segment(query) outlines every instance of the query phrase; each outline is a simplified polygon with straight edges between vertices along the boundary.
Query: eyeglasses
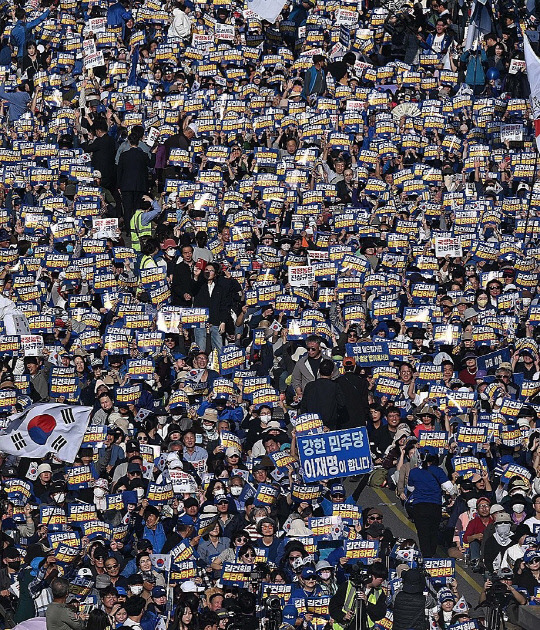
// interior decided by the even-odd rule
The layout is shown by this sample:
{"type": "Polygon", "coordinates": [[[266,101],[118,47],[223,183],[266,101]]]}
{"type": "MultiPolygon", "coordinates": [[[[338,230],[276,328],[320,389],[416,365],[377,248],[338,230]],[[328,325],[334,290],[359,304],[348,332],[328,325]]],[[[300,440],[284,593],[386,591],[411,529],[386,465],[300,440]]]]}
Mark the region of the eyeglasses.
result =
{"type": "Polygon", "coordinates": [[[308,352],[315,351],[319,350],[318,349],[317,347],[312,347],[314,346],[309,347],[308,345],[307,350],[308,352]]]}
{"type": "Polygon", "coordinates": [[[254,553],[250,552],[246,552],[246,553],[242,555],[245,557],[254,557],[257,555],[254,553]]]}
{"type": "Polygon", "coordinates": [[[369,515],[368,520],[373,520],[382,521],[383,519],[383,517],[381,516],[370,516],[369,515]]]}
{"type": "Polygon", "coordinates": [[[493,286],[488,288],[489,291],[501,291],[501,288],[497,286],[493,286]]]}
{"type": "Polygon", "coordinates": [[[244,542],[248,540],[248,538],[244,536],[240,537],[239,537],[235,539],[238,542],[244,542]]]}
{"type": "Polygon", "coordinates": [[[115,564],[111,565],[105,565],[105,569],[107,570],[110,569],[114,569],[119,567],[119,564],[115,564]]]}
{"type": "Polygon", "coordinates": [[[289,560],[292,561],[296,560],[302,557],[303,556],[299,555],[291,556],[293,555],[289,556],[289,560]]]}

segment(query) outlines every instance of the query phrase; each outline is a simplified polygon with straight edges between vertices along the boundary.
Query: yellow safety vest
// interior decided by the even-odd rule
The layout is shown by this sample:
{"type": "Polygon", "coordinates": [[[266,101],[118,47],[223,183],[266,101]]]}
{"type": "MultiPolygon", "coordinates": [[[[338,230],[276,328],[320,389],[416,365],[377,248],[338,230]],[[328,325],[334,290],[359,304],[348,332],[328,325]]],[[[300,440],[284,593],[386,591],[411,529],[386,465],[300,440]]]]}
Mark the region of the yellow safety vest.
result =
{"type": "MultiPolygon", "coordinates": [[[[347,583],[347,589],[344,602],[342,609],[343,614],[345,615],[349,612],[354,610],[355,605],[355,601],[356,589],[352,586],[350,580],[347,583]]],[[[333,630],[345,630],[346,626],[342,626],[342,625],[334,621],[333,626],[333,630]]]]}
{"type": "Polygon", "coordinates": [[[144,226],[142,222],[142,217],[144,213],[142,210],[136,210],[132,217],[130,224],[130,232],[132,247],[137,252],[141,252],[141,243],[142,239],[152,236],[152,229],[151,222],[144,226]]]}

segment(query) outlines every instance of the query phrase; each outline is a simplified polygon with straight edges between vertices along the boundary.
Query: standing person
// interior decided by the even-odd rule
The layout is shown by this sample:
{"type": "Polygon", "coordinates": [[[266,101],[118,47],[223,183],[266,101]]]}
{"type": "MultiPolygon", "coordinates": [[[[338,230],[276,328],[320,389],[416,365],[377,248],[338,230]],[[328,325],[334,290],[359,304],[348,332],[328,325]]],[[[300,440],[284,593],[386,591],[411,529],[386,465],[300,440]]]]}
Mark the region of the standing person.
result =
{"type": "Polygon", "coordinates": [[[323,55],[314,55],[312,67],[307,70],[304,79],[304,84],[302,96],[306,101],[311,95],[322,96],[326,93],[327,89],[326,75],[325,68],[326,60],[323,55]]]}
{"type": "Polygon", "coordinates": [[[194,247],[188,244],[181,247],[181,256],[176,263],[173,270],[173,279],[171,287],[174,305],[188,307],[192,305],[193,297],[201,287],[204,282],[199,270],[197,278],[195,275],[195,270],[203,267],[201,266],[196,267],[193,257],[194,247]]]}
{"type": "Polygon", "coordinates": [[[149,160],[148,156],[145,152],[138,148],[139,141],[139,137],[132,132],[128,136],[128,140],[130,144],[130,149],[121,154],[118,164],[118,187],[121,193],[123,208],[124,206],[124,225],[127,229],[130,224],[131,218],[133,214],[138,207],[143,197],[148,192],[148,174],[149,160]]]}
{"type": "Polygon", "coordinates": [[[88,143],[83,143],[82,147],[85,152],[91,154],[91,162],[93,169],[101,172],[101,185],[108,190],[114,190],[116,185],[116,172],[115,159],[116,147],[114,139],[108,133],[107,121],[99,117],[93,125],[94,140],[88,143]]]}
{"type": "Polygon", "coordinates": [[[402,577],[403,581],[403,589],[397,593],[394,601],[393,614],[393,630],[426,630],[429,626],[425,612],[426,606],[426,597],[424,594],[425,581],[421,573],[418,569],[409,569],[403,573],[402,577]]]}
{"type": "MultiPolygon", "coordinates": [[[[306,340],[306,345],[307,353],[299,358],[294,368],[292,375],[292,386],[295,392],[297,399],[301,399],[305,386],[310,382],[314,381],[318,373],[320,365],[324,357],[322,350],[322,341],[320,337],[316,335],[309,335],[306,340]]],[[[336,367],[331,377],[337,378],[339,372],[336,367]]]]}
{"type": "Polygon", "coordinates": [[[412,493],[407,500],[412,507],[413,520],[417,530],[421,552],[424,558],[435,558],[439,530],[442,514],[442,490],[454,494],[454,487],[442,469],[438,466],[439,460],[436,450],[432,447],[427,447],[421,468],[416,468],[410,471],[408,481],[408,488],[412,493]]]}
{"type": "Polygon", "coordinates": [[[84,621],[88,616],[74,613],[72,609],[66,605],[67,598],[69,590],[69,581],[63,578],[55,578],[51,584],[53,600],[48,606],[46,614],[46,624],[47,630],[83,630],[84,626],[84,621]]]}
{"type": "Polygon", "coordinates": [[[26,11],[21,8],[17,8],[15,14],[17,21],[11,32],[11,40],[17,47],[17,59],[19,67],[21,66],[23,57],[25,55],[27,39],[32,29],[47,19],[50,13],[50,9],[48,9],[42,13],[39,17],[27,23],[26,11]]]}
{"type": "MultiPolygon", "coordinates": [[[[218,265],[214,263],[209,263],[206,267],[204,273],[205,283],[204,281],[194,298],[194,307],[209,309],[209,317],[207,327],[194,328],[195,341],[200,350],[205,350],[207,341],[207,332],[210,332],[211,342],[211,347],[219,352],[223,346],[222,336],[225,332],[226,320],[229,315],[227,308],[227,297],[225,289],[216,282],[218,271],[218,265]]],[[[194,275],[197,280],[200,272],[200,271],[195,268],[194,275]]]]}
{"type": "Polygon", "coordinates": [[[368,413],[368,382],[366,378],[359,375],[355,372],[355,359],[351,357],[345,357],[343,361],[344,374],[338,377],[336,381],[343,396],[346,408],[346,418],[341,428],[353,428],[367,425],[368,413]]]}
{"type": "Polygon", "coordinates": [[[318,378],[307,384],[304,390],[300,408],[301,413],[318,413],[323,421],[324,426],[331,430],[334,430],[343,428],[343,422],[346,412],[346,405],[345,400],[337,382],[331,379],[335,369],[335,363],[330,359],[325,358],[320,362],[318,373],[318,378]]]}

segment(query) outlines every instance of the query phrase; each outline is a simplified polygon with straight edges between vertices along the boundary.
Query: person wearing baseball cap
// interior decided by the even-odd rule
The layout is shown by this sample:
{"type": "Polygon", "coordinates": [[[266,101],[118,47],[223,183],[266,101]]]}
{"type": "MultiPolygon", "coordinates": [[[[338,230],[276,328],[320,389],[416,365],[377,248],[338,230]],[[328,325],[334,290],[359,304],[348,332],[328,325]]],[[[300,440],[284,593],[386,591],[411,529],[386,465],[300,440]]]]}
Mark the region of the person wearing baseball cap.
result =
{"type": "Polygon", "coordinates": [[[485,528],[494,520],[490,513],[491,500],[487,497],[479,497],[476,501],[476,515],[469,522],[463,536],[463,541],[469,545],[469,550],[471,563],[475,568],[478,564],[481,553],[481,543],[484,536],[485,528]]]}
{"type": "Polygon", "coordinates": [[[322,587],[317,582],[317,574],[314,566],[308,563],[302,570],[300,574],[299,584],[300,585],[293,589],[291,595],[291,599],[294,600],[297,598],[301,599],[305,599],[319,596],[323,594],[322,587]]]}

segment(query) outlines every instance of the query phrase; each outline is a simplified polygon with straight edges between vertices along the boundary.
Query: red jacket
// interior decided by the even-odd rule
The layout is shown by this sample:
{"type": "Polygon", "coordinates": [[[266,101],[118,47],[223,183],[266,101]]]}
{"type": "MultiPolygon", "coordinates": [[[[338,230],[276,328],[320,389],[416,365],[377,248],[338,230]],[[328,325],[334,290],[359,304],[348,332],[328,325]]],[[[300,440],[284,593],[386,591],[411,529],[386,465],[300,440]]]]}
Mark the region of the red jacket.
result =
{"type": "Polygon", "coordinates": [[[480,518],[478,513],[469,523],[465,531],[463,538],[464,542],[467,543],[469,542],[469,536],[475,535],[483,532],[489,523],[493,522],[493,518],[489,515],[488,523],[484,524],[480,518]]]}

